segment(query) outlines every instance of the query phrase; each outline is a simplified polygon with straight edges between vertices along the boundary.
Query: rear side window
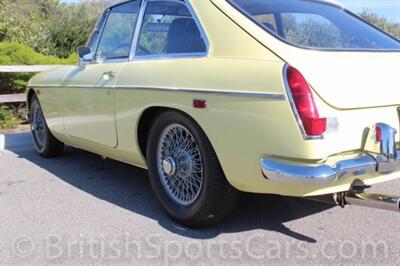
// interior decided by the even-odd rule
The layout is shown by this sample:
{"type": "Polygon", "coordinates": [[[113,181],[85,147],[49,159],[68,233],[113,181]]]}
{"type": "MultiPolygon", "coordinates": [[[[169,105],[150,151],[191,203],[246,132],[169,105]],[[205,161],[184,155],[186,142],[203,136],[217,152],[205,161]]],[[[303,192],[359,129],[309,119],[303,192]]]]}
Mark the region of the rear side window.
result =
{"type": "Polygon", "coordinates": [[[372,26],[358,17],[347,11],[334,5],[321,1],[297,0],[228,0],[240,11],[253,20],[267,31],[288,43],[305,48],[344,50],[400,50],[400,41],[372,26]]]}
{"type": "Polygon", "coordinates": [[[136,0],[119,5],[112,8],[108,15],[108,17],[99,42],[96,54],[96,59],[102,60],[103,59],[116,59],[127,58],[129,55],[135,26],[140,5],[140,1],[136,0]]]}
{"type": "Polygon", "coordinates": [[[139,38],[138,45],[136,49],[136,55],[142,56],[166,55],[171,54],[194,54],[206,52],[206,44],[194,18],[192,16],[185,4],[175,1],[151,1],[147,3],[139,38]]]}
{"type": "Polygon", "coordinates": [[[283,27],[283,35],[286,39],[288,41],[304,47],[329,48],[340,48],[351,47],[351,39],[342,34],[339,28],[324,17],[317,14],[295,13],[282,13],[281,15],[283,27]]]}

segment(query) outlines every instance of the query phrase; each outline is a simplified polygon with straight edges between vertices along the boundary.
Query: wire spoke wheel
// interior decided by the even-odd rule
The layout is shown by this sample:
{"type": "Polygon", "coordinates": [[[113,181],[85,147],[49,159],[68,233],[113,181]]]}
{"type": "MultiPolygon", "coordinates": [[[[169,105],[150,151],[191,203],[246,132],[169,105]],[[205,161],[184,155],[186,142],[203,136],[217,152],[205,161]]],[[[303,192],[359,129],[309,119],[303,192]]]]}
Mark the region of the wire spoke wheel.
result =
{"type": "Polygon", "coordinates": [[[169,110],[158,114],[154,121],[148,136],[146,151],[146,156],[151,186],[163,208],[171,218],[177,222],[189,227],[202,227],[212,225],[228,216],[234,208],[239,198],[239,192],[230,185],[224,174],[215,152],[204,131],[191,117],[179,112],[169,110]]]}
{"type": "Polygon", "coordinates": [[[33,139],[33,143],[36,150],[39,155],[45,158],[51,158],[56,157],[62,154],[64,148],[64,144],[55,138],[50,131],[46,123],[45,117],[38,99],[36,95],[30,96],[29,103],[29,114],[31,126],[31,131],[33,139]]]}
{"type": "Polygon", "coordinates": [[[164,129],[162,133],[158,144],[157,161],[157,165],[158,171],[163,187],[171,199],[180,204],[186,206],[191,204],[196,201],[202,189],[204,172],[202,159],[199,147],[195,139],[188,129],[179,124],[172,124],[164,129]]]}
{"type": "Polygon", "coordinates": [[[46,128],[44,116],[42,111],[40,107],[37,103],[34,107],[32,115],[31,128],[33,133],[34,139],[39,149],[41,149],[45,147],[46,135],[46,128]]]}

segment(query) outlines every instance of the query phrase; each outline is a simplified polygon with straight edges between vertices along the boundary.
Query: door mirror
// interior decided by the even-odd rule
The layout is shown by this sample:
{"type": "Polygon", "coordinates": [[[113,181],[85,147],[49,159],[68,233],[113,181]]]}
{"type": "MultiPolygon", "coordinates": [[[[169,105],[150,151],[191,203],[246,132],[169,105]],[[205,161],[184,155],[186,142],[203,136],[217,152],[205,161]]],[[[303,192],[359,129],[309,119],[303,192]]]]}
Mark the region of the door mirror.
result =
{"type": "Polygon", "coordinates": [[[79,57],[79,66],[82,67],[83,67],[92,60],[92,52],[91,48],[82,46],[77,48],[77,53],[79,57]]]}

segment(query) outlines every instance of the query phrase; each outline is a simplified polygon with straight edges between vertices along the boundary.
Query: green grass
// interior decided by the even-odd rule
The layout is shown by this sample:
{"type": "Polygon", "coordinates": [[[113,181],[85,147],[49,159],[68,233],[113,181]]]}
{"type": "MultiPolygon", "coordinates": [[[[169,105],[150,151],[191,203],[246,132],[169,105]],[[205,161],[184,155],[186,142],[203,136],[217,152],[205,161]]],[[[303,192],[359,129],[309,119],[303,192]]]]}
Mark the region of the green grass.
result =
{"type": "Polygon", "coordinates": [[[13,111],[9,108],[5,106],[0,106],[0,130],[11,129],[21,124],[21,120],[15,117],[13,111]]]}

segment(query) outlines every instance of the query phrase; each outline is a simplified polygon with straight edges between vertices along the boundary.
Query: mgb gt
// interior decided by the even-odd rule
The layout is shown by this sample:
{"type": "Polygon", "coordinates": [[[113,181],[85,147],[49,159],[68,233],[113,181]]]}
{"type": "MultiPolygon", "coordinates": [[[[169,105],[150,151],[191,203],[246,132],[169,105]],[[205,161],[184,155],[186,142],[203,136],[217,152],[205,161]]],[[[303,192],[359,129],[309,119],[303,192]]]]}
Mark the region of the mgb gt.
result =
{"type": "Polygon", "coordinates": [[[163,208],[174,220],[189,226],[205,226],[214,224],[227,216],[235,208],[240,192],[262,193],[301,197],[331,195],[338,205],[354,204],[399,211],[399,197],[369,193],[364,190],[375,184],[399,178],[400,156],[398,146],[400,91],[397,87],[400,67],[400,41],[373,26],[334,1],[283,0],[133,0],[118,2],[108,7],[101,16],[86,46],[78,48],[79,64],[59,68],[38,74],[29,82],[27,94],[34,144],[38,153],[44,157],[61,155],[65,143],[110,158],[148,169],[151,185],[163,208]]]}

